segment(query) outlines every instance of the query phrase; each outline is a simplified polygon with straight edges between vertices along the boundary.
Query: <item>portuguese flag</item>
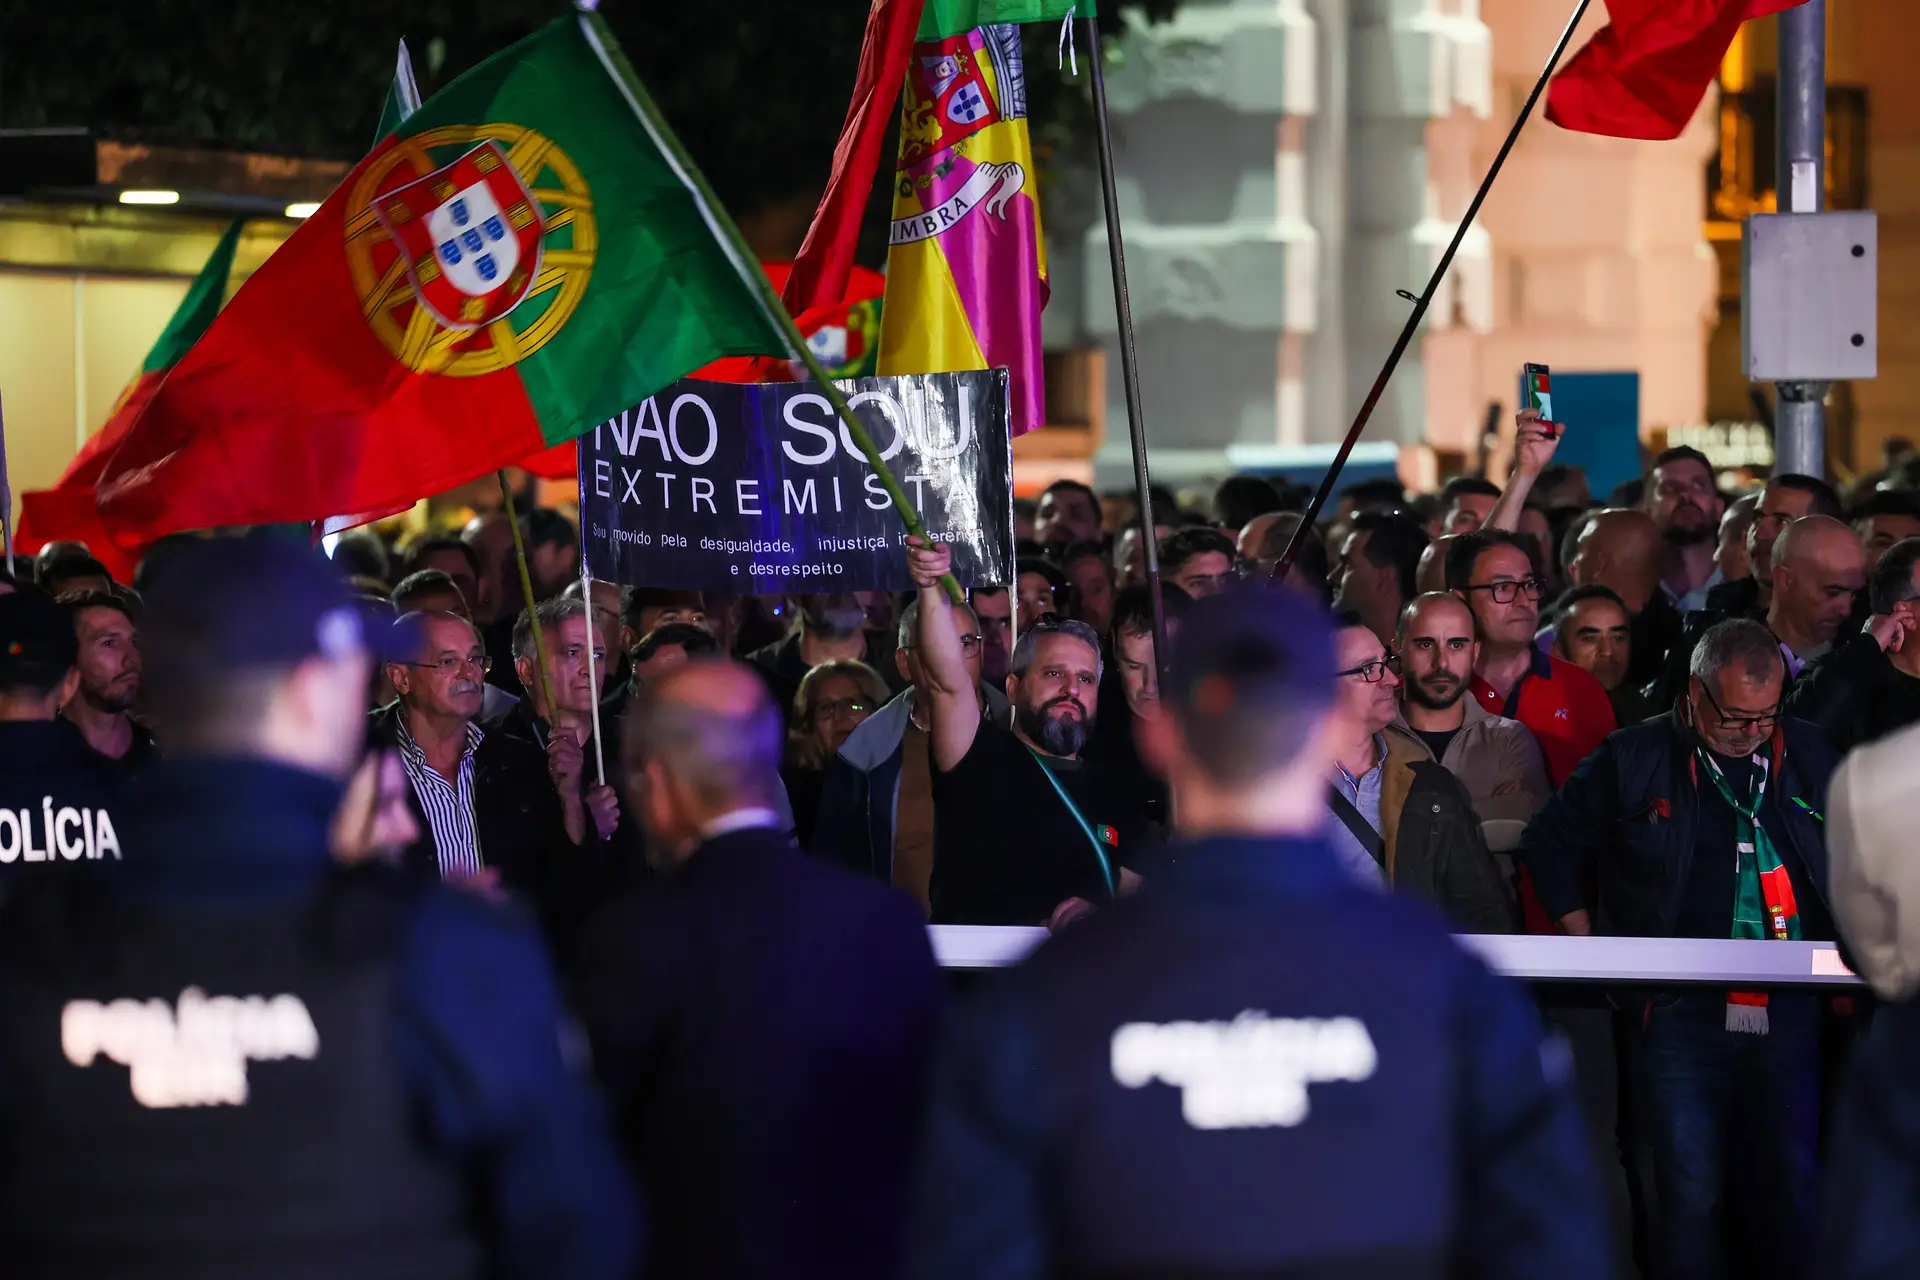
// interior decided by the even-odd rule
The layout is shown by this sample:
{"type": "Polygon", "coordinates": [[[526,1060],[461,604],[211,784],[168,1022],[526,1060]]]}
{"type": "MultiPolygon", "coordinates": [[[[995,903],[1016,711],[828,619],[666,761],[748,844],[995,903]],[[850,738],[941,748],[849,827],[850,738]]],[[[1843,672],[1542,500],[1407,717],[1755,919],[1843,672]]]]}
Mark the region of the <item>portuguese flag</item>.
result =
{"type": "Polygon", "coordinates": [[[169,375],[109,464],[99,487],[102,517],[123,544],[200,526],[288,522],[399,505],[455,486],[573,438],[721,355],[788,354],[778,304],[596,13],[566,16],[469,71],[403,120],[249,281],[169,375]]]}
{"type": "Polygon", "coordinates": [[[166,376],[208,328],[221,308],[244,221],[236,220],[226,229],[136,375],[121,394],[105,424],[85,442],[52,489],[23,493],[19,547],[30,552],[49,541],[84,541],[122,583],[129,580],[133,565],[114,547],[100,521],[94,489],[111,455],[127,436],[166,376]]]}

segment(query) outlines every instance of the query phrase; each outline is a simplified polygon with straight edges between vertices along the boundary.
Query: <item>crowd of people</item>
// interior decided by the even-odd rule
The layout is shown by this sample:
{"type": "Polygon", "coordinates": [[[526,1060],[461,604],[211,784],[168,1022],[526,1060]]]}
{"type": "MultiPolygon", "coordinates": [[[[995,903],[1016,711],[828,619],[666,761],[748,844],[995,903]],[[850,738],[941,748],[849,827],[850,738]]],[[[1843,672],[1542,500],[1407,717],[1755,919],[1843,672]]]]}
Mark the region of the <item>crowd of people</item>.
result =
{"type": "MultiPolygon", "coordinates": [[[[1211,1241],[1150,1202],[1121,1121],[1156,1077],[1223,1121],[1276,1103],[1176,1077],[1194,1067],[1154,1036],[1261,1003],[1127,1003],[1129,1063],[1113,1034],[1117,1100],[1027,1088],[1049,1055],[1107,1054],[1099,1014],[1184,943],[1182,919],[1124,912],[1162,882],[1190,906],[1225,896],[1284,908],[1298,938],[1266,937],[1263,916],[1215,920],[1239,944],[1218,977],[1317,940],[1350,958],[1365,998],[1453,1006],[1479,1033],[1433,1032],[1485,1073],[1475,1124],[1506,1127],[1509,1169],[1475,1184],[1485,1218],[1449,1244],[1395,1239],[1357,1274],[1421,1274],[1440,1248],[1474,1259],[1471,1275],[1811,1275],[1841,1072],[1872,1010],[1864,995],[1535,987],[1529,1005],[1571,1050],[1564,1082],[1517,1050],[1514,1010],[1433,958],[1424,910],[1468,933],[1835,940],[1827,795],[1841,760],[1920,719],[1920,476],[1903,465],[1863,478],[1845,499],[1820,478],[1772,475],[1753,493],[1728,492],[1700,452],[1671,448],[1601,502],[1530,413],[1518,421],[1513,472],[1411,495],[1392,479],[1341,488],[1322,521],[1301,530],[1306,493],[1254,475],[1224,481],[1206,500],[1153,492],[1153,545],[1132,496],[1066,481],[1016,505],[1014,581],[951,592],[947,553],[928,544],[907,553],[914,591],[727,598],[582,576],[575,526],[538,507],[522,521],[530,608],[511,521],[478,514],[458,534],[341,537],[330,559],[266,536],[167,539],[121,584],[82,545],[56,544],[0,587],[0,1041],[18,1009],[120,982],[188,1022],[181,956],[193,950],[173,917],[92,965],[70,964],[69,891],[57,909],[22,891],[37,864],[142,886],[134,900],[245,906],[249,932],[211,970],[265,992],[242,964],[304,935],[317,894],[330,928],[399,955],[399,978],[426,1030],[401,1033],[432,1147],[485,1170],[489,1239],[461,1234],[457,1187],[360,1125],[355,1151],[393,1166],[325,1255],[377,1275],[357,1250],[389,1229],[394,1204],[441,1224],[395,1274],[463,1274],[463,1250],[492,1249],[518,1275],[1040,1275],[1012,1259],[1065,1259],[1091,1273],[1201,1260],[1223,1273],[1312,1255],[1220,1213],[1211,1241]],[[935,1050],[945,993],[922,925],[1046,925],[1079,945],[994,986],[935,1050]],[[396,938],[395,907],[345,870],[455,888],[417,927],[462,954],[396,938]],[[1236,830],[1323,845],[1330,879],[1232,865],[1236,830]],[[538,1031],[579,1016],[609,1115],[538,1031]],[[255,822],[286,847],[266,890],[241,866],[255,822]],[[1099,921],[1131,918],[1153,940],[1131,953],[1099,921]],[[239,760],[260,756],[339,778],[344,790],[239,760]],[[1376,935],[1328,942],[1347,915],[1376,935]],[[35,972],[24,939],[64,957],[35,972]]],[[[26,1130],[0,1124],[0,1148],[20,1160],[57,1141],[61,1123],[137,1154],[153,1138],[84,1086],[0,1043],[0,1098],[45,1105],[26,1130]]],[[[265,1197],[285,1181],[245,1136],[166,1206],[237,1258],[259,1241],[210,1222],[188,1192],[265,1197]]],[[[29,1208],[91,1185],[75,1167],[0,1214],[47,1256],[111,1262],[124,1236],[29,1225],[29,1208]]],[[[311,980],[332,1013],[374,996],[352,963],[316,944],[265,982],[311,980]]],[[[1161,1134],[1194,1192],[1243,1205],[1234,1159],[1215,1167],[1161,1134]]],[[[1329,1183],[1321,1233],[1360,1261],[1329,1183]]],[[[148,1067],[150,1090],[201,1088],[179,1064],[148,1067]]],[[[1402,1134],[1355,1141],[1367,1159],[1393,1159],[1402,1134]]],[[[249,1051],[260,1061],[300,1055],[294,1046],[249,1051]]]]}

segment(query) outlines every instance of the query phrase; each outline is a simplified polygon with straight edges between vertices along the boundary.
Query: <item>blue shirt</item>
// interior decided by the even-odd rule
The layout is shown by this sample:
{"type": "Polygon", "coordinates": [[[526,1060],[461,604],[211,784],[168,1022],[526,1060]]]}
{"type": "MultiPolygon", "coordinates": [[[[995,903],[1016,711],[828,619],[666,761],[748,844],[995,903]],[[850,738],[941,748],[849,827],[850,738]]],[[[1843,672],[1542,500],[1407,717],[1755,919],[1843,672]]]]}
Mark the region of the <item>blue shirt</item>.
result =
{"type": "MultiPolygon", "coordinates": [[[[1336,763],[1336,776],[1333,783],[1377,833],[1382,831],[1381,796],[1386,747],[1383,735],[1375,734],[1375,765],[1358,778],[1336,763]]],[[[1384,869],[1367,848],[1336,815],[1328,827],[1329,844],[1341,868],[1356,881],[1376,889],[1386,888],[1384,869]]]]}

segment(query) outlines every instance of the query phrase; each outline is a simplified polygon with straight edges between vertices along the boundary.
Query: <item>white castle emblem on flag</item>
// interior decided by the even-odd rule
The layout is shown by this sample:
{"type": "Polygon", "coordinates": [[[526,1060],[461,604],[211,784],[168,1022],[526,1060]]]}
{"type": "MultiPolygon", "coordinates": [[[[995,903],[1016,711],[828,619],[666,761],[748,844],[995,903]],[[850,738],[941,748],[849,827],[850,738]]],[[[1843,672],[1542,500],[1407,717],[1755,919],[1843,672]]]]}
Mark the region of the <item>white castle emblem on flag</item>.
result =
{"type": "Polygon", "coordinates": [[[463,189],[428,215],[427,223],[443,273],[448,282],[468,296],[481,297],[494,291],[519,262],[519,242],[508,226],[489,184],[481,181],[463,189]]]}

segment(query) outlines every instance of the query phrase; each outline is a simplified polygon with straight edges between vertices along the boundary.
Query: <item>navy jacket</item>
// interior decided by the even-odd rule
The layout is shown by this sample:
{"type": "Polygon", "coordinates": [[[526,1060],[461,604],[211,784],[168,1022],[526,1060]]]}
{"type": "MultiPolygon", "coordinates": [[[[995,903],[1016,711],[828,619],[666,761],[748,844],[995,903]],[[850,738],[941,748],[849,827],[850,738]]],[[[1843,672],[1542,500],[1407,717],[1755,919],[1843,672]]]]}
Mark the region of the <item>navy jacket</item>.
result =
{"type": "MultiPolygon", "coordinates": [[[[466,1171],[474,1193],[473,1220],[493,1253],[494,1274],[507,1277],[626,1277],[636,1256],[637,1212],[600,1105],[561,1059],[562,1024],[555,983],[537,933],[516,911],[438,885],[423,885],[410,933],[401,948],[392,1015],[398,1065],[418,1101],[419,1138],[466,1171]]],[[[258,761],[230,759],[161,761],[131,782],[125,804],[127,861],[106,884],[143,902],[206,905],[296,901],[315,893],[334,869],[328,846],[329,823],[341,796],[338,785],[320,776],[258,761]]]]}
{"type": "Polygon", "coordinates": [[[910,897],[803,856],[786,835],[758,828],[723,835],[704,844],[656,886],[618,900],[586,926],[576,976],[578,1000],[629,1157],[639,1172],[658,1231],[647,1274],[653,1278],[884,1280],[896,1273],[924,1067],[944,991],[920,914],[910,897]]]}
{"type": "MultiPolygon", "coordinates": [[[[1610,734],[1528,824],[1516,853],[1529,872],[1544,909],[1556,920],[1580,908],[1597,907],[1594,931],[1612,936],[1670,937],[1679,914],[1695,850],[1699,788],[1713,784],[1696,776],[1693,751],[1698,740],[1669,712],[1610,734]],[[1597,873],[1598,903],[1589,904],[1581,880],[1583,867],[1591,865],[1597,873]]],[[[1831,915],[1827,897],[1828,864],[1824,826],[1827,790],[1839,758],[1814,726],[1792,718],[1782,720],[1773,741],[1773,766],[1761,816],[1783,857],[1796,856],[1822,900],[1822,915],[1831,915]]]]}
{"type": "Polygon", "coordinates": [[[1418,1278],[1450,1276],[1575,1280],[1609,1275],[1599,1197],[1564,1053],[1546,1053],[1531,1001],[1458,947],[1431,908],[1354,884],[1321,843],[1243,838],[1179,846],[1136,895],[1049,940],[1025,965],[996,979],[951,1023],[936,1067],[925,1161],[918,1181],[912,1275],[940,1280],[1023,1280],[1049,1276],[1418,1278]]]}

